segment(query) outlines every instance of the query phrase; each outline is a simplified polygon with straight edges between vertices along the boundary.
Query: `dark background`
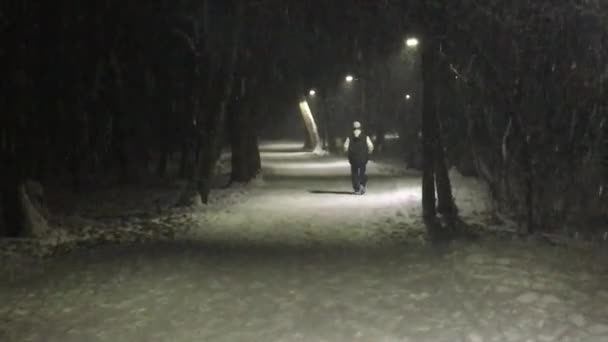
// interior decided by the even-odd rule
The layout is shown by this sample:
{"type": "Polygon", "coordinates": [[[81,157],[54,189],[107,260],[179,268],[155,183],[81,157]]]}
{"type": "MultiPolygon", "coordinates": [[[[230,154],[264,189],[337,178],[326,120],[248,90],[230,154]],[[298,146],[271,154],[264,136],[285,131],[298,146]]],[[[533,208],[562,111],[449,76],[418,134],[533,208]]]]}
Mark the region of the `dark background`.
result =
{"type": "Polygon", "coordinates": [[[606,223],[606,199],[608,128],[606,107],[607,5],[572,1],[411,1],[277,1],[56,1],[10,1],[0,4],[2,88],[0,119],[0,173],[4,236],[25,236],[33,233],[26,223],[31,213],[22,202],[25,189],[42,212],[45,200],[33,188],[59,187],[79,192],[110,185],[141,183],[152,180],[189,180],[181,204],[189,204],[195,196],[207,202],[217,161],[223,148],[232,149],[232,181],[252,180],[260,170],[258,138],[304,138],[297,103],[314,87],[318,96],[309,100],[324,139],[331,141],[346,134],[353,119],[362,120],[369,133],[381,137],[395,129],[400,136],[400,157],[416,168],[423,168],[422,160],[443,160],[447,169],[455,166],[464,174],[478,176],[489,184],[497,209],[522,222],[527,231],[560,229],[565,221],[586,229],[606,223]],[[423,152],[420,136],[424,117],[434,119],[424,135],[434,142],[441,140],[438,156],[423,152]],[[409,50],[404,43],[408,36],[419,37],[421,46],[409,50]],[[347,72],[358,78],[351,86],[344,83],[347,72]],[[412,101],[405,101],[404,94],[412,94],[412,101]]]}

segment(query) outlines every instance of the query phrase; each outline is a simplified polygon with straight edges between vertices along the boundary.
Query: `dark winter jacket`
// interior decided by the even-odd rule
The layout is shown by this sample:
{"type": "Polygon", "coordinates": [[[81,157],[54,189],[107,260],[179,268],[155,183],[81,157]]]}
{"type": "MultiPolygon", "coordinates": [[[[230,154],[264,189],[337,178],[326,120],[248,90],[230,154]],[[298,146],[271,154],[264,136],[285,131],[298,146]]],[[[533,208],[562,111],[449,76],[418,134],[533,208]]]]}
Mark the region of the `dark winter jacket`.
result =
{"type": "Polygon", "coordinates": [[[367,135],[361,132],[354,131],[351,135],[345,142],[345,149],[347,152],[350,163],[365,163],[369,160],[369,156],[373,149],[373,145],[371,141],[367,135]]]}

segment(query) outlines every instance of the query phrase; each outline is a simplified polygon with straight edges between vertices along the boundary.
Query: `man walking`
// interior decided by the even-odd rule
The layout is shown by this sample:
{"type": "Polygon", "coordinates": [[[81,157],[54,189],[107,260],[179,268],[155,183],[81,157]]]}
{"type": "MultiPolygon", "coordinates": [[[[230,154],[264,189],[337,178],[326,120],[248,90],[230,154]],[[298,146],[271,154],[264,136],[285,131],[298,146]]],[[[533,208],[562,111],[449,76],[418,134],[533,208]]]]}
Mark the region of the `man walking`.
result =
{"type": "Polygon", "coordinates": [[[351,176],[354,193],[358,195],[362,195],[366,193],[367,182],[366,167],[369,160],[369,155],[374,151],[374,146],[369,136],[363,133],[361,123],[356,120],[353,124],[353,132],[346,140],[344,144],[344,150],[348,155],[349,162],[351,166],[351,176]]]}

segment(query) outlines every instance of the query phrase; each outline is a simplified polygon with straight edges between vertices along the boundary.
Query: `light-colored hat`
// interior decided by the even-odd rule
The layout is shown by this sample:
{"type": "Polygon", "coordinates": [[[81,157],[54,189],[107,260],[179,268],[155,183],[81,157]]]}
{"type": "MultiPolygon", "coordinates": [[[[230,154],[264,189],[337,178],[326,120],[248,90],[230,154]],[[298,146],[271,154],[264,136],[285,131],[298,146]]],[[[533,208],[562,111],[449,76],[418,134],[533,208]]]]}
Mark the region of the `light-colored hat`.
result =
{"type": "Polygon", "coordinates": [[[353,121],[353,128],[356,129],[360,129],[361,127],[361,123],[359,121],[355,121],[354,123],[353,121]]]}

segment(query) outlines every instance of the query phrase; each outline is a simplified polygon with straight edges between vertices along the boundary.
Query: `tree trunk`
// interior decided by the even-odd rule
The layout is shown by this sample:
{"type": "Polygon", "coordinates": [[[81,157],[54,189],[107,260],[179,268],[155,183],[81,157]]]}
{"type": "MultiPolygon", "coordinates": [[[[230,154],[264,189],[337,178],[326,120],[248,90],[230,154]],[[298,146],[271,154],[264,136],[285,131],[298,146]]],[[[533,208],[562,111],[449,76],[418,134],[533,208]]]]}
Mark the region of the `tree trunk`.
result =
{"type": "Polygon", "coordinates": [[[320,111],[320,116],[322,119],[323,124],[322,127],[322,146],[324,150],[330,151],[332,150],[329,135],[329,119],[328,115],[329,111],[328,111],[324,101],[320,99],[320,106],[319,113],[320,111]]]}
{"type": "Polygon", "coordinates": [[[534,182],[531,158],[530,149],[529,143],[526,141],[526,137],[523,137],[522,156],[522,162],[524,177],[525,200],[526,208],[526,231],[528,235],[534,233],[534,218],[535,214],[534,205],[534,182]]]}
{"type": "Polygon", "coordinates": [[[42,187],[39,183],[30,181],[20,184],[19,189],[19,201],[23,215],[24,229],[25,235],[28,237],[40,237],[45,235],[49,228],[45,217],[42,210],[44,204],[42,187]]]}
{"type": "Polygon", "coordinates": [[[334,100],[331,100],[324,96],[322,104],[327,130],[328,151],[333,152],[339,152],[339,149],[336,143],[335,120],[336,120],[335,115],[336,115],[335,104],[334,100]]]}
{"type": "Polygon", "coordinates": [[[211,183],[214,177],[214,171],[221,151],[226,118],[227,109],[233,93],[235,74],[238,58],[240,43],[241,30],[243,26],[242,18],[245,10],[243,2],[237,2],[237,14],[235,18],[235,26],[233,32],[231,52],[226,71],[226,77],[222,97],[217,114],[211,121],[211,126],[207,136],[206,143],[203,147],[204,152],[200,159],[197,167],[198,171],[196,182],[198,193],[202,203],[207,204],[211,188],[211,183]]]}
{"type": "MultiPolygon", "coordinates": [[[[419,96],[416,96],[412,99],[403,101],[401,105],[397,107],[400,118],[399,127],[399,138],[405,161],[408,168],[422,170],[422,157],[423,153],[421,143],[421,134],[422,129],[420,120],[424,114],[423,111],[417,112],[416,111],[419,96]]],[[[423,97],[421,102],[424,104],[424,97],[423,92],[420,92],[423,97]]]]}
{"type": "Polygon", "coordinates": [[[187,171],[192,169],[188,166],[191,164],[190,157],[190,153],[189,146],[188,142],[184,141],[181,147],[180,162],[178,174],[179,174],[179,178],[184,179],[190,178],[190,175],[192,173],[187,171]]]}
{"type": "Polygon", "coordinates": [[[82,162],[78,153],[74,148],[70,157],[69,163],[69,167],[71,178],[72,190],[75,192],[79,192],[81,189],[81,174],[82,162]]]}
{"type": "MultiPolygon", "coordinates": [[[[435,106],[436,109],[433,122],[433,127],[435,147],[435,176],[437,195],[438,200],[437,207],[438,214],[447,215],[455,215],[457,210],[455,205],[450,182],[448,169],[446,161],[445,150],[443,143],[440,116],[438,112],[438,108],[447,108],[441,104],[444,99],[445,93],[444,91],[439,90],[435,92],[436,97],[435,106]]],[[[441,86],[437,85],[439,89],[446,90],[441,86]]]]}
{"type": "Polygon", "coordinates": [[[230,122],[232,158],[231,182],[248,182],[255,178],[261,167],[257,138],[255,131],[252,108],[252,103],[245,103],[240,110],[231,112],[230,122]]]}
{"type": "Polygon", "coordinates": [[[4,165],[13,165],[4,169],[4,174],[2,176],[3,187],[2,188],[2,210],[5,228],[4,236],[11,237],[19,237],[24,235],[25,229],[24,217],[25,215],[20,204],[19,191],[24,182],[19,173],[15,164],[15,159],[12,160],[4,165]]]}
{"type": "Polygon", "coordinates": [[[456,205],[455,207],[449,176],[444,153],[444,148],[441,136],[440,125],[437,124],[435,128],[437,130],[435,162],[435,177],[437,189],[437,193],[438,201],[437,210],[440,214],[447,215],[452,215],[456,214],[456,205]]]}
{"type": "Polygon", "coordinates": [[[376,131],[376,148],[378,153],[380,153],[383,151],[385,143],[385,134],[386,134],[384,126],[382,122],[378,122],[377,124],[376,131]]]}
{"type": "Polygon", "coordinates": [[[247,182],[249,179],[249,175],[247,159],[246,136],[248,134],[247,129],[248,129],[245,116],[248,115],[249,107],[249,103],[244,103],[241,108],[233,110],[229,115],[230,136],[231,150],[232,154],[231,159],[231,182],[247,182]]]}
{"type": "Polygon", "coordinates": [[[445,215],[452,215],[456,213],[456,207],[454,203],[444,149],[441,137],[441,127],[438,113],[440,98],[443,94],[439,91],[442,80],[439,76],[439,63],[438,54],[439,48],[436,41],[428,36],[422,48],[423,100],[422,123],[423,157],[423,187],[422,192],[423,216],[428,219],[435,217],[438,212],[445,215]],[[438,202],[436,207],[435,189],[437,192],[438,202]]]}
{"type": "Polygon", "coordinates": [[[248,114],[247,120],[248,124],[246,133],[245,148],[244,146],[248,173],[247,176],[247,181],[251,181],[253,179],[257,176],[261,169],[261,159],[259,149],[259,145],[256,127],[255,112],[251,109],[248,114]]]}
{"type": "Polygon", "coordinates": [[[299,105],[301,114],[304,122],[307,133],[307,142],[304,147],[315,152],[320,152],[322,149],[321,141],[318,130],[313,114],[306,99],[302,99],[299,105]]]}
{"type": "Polygon", "coordinates": [[[428,38],[422,46],[423,99],[422,122],[423,175],[422,182],[422,199],[423,215],[425,219],[433,219],[436,215],[435,180],[435,176],[434,172],[436,159],[435,155],[436,149],[436,145],[435,140],[437,135],[435,130],[436,112],[435,87],[435,80],[434,76],[436,65],[434,48],[432,44],[432,40],[428,38]]]}
{"type": "Polygon", "coordinates": [[[117,149],[119,168],[119,177],[121,183],[128,183],[130,174],[129,169],[129,163],[127,147],[127,143],[124,131],[121,129],[117,143],[118,144],[117,149]]]}
{"type": "Polygon", "coordinates": [[[15,158],[10,158],[10,166],[6,169],[2,179],[4,183],[1,190],[3,219],[6,227],[4,233],[8,237],[39,237],[44,235],[48,229],[48,224],[40,209],[43,204],[43,198],[42,188],[38,183],[30,182],[26,182],[18,162],[15,158]]]}
{"type": "MultiPolygon", "coordinates": [[[[139,153],[138,153],[141,157],[141,164],[140,168],[141,168],[138,173],[143,173],[143,175],[147,175],[150,173],[151,153],[146,147],[140,146],[139,153]]],[[[142,175],[142,174],[138,174],[137,177],[143,176],[142,175]]]]}
{"type": "Polygon", "coordinates": [[[261,170],[262,165],[261,164],[261,159],[257,134],[253,133],[250,138],[250,143],[248,146],[249,150],[248,154],[252,157],[249,159],[251,164],[250,169],[252,173],[252,177],[254,178],[258,175],[261,170]]]}
{"type": "Polygon", "coordinates": [[[213,160],[213,150],[214,146],[209,146],[204,148],[199,159],[195,177],[195,182],[196,186],[197,194],[200,199],[201,203],[207,204],[209,200],[209,196],[211,188],[211,183],[213,179],[214,174],[212,168],[216,164],[213,160]]]}
{"type": "Polygon", "coordinates": [[[165,178],[167,173],[167,167],[169,154],[169,150],[166,141],[161,148],[161,154],[157,168],[157,175],[161,178],[165,178]]]}

